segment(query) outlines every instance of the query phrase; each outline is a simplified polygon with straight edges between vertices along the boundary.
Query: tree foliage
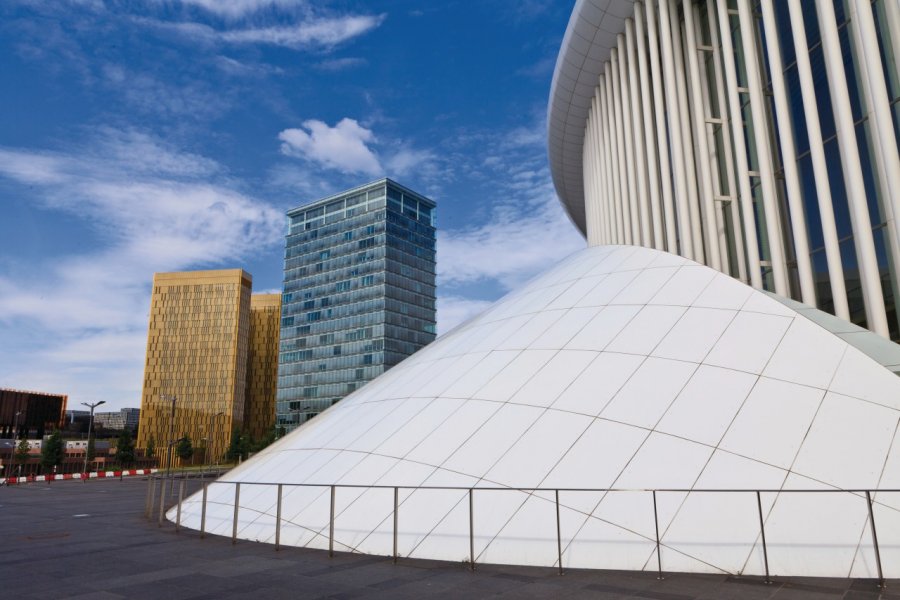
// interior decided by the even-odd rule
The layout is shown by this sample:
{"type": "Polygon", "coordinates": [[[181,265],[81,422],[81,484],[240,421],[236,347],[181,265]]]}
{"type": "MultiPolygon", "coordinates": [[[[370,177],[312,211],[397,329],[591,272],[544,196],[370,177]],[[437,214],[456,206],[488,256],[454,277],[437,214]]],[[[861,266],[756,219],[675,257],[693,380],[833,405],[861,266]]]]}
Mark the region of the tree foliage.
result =
{"type": "Polygon", "coordinates": [[[135,447],[133,438],[129,429],[125,428],[119,436],[117,442],[115,458],[118,463],[123,466],[129,466],[135,462],[135,447]]]}
{"type": "Polygon", "coordinates": [[[250,445],[250,440],[247,435],[242,433],[239,429],[235,428],[232,433],[231,441],[226,452],[226,460],[233,462],[239,459],[246,459],[251,450],[250,445]]]}
{"type": "Polygon", "coordinates": [[[93,435],[91,435],[88,440],[87,449],[86,448],[87,457],[87,461],[91,462],[95,459],[96,453],[95,443],[95,439],[93,435]]]}
{"type": "Polygon", "coordinates": [[[194,449],[190,437],[185,433],[178,441],[175,450],[176,455],[183,461],[187,461],[194,455],[194,449]]]}
{"type": "Polygon", "coordinates": [[[16,447],[15,454],[15,461],[20,467],[26,463],[29,457],[30,453],[30,447],[27,438],[22,438],[16,447]]]}
{"type": "Polygon", "coordinates": [[[156,445],[153,436],[151,436],[148,441],[145,450],[145,456],[148,458],[154,458],[156,450],[156,445]]]}
{"type": "Polygon", "coordinates": [[[64,444],[60,432],[57,428],[44,442],[42,446],[41,459],[41,465],[46,472],[52,471],[53,467],[57,466],[62,463],[64,456],[64,444]]]}

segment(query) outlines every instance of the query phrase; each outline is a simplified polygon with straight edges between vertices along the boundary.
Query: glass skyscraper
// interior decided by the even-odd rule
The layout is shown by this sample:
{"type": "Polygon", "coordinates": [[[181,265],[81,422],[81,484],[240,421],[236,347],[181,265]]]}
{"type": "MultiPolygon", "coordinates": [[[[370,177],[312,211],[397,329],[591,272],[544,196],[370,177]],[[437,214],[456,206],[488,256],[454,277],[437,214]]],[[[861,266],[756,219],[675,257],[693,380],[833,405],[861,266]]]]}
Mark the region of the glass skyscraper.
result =
{"type": "Polygon", "coordinates": [[[276,413],[276,424],[289,432],[435,339],[435,202],[386,178],[288,211],[289,225],[286,242],[276,413]]]}

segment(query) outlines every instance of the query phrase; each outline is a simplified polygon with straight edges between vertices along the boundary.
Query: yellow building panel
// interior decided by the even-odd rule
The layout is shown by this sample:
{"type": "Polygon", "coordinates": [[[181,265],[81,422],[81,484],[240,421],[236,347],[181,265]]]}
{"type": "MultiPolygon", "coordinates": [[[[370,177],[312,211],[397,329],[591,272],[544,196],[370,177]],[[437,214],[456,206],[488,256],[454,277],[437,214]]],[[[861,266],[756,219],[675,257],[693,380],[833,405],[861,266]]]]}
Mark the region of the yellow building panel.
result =
{"type": "Polygon", "coordinates": [[[281,294],[256,294],[251,296],[250,326],[245,417],[245,429],[255,441],[265,436],[274,425],[280,326],[281,294]]]}
{"type": "Polygon", "coordinates": [[[202,447],[209,437],[209,458],[222,458],[230,440],[232,428],[243,427],[247,381],[247,356],[250,322],[251,275],[240,269],[155,274],[151,302],[138,443],[142,449],[153,439],[159,457],[163,460],[167,443],[186,434],[190,437],[195,447],[202,447]],[[173,421],[171,397],[176,397],[173,421]]]}

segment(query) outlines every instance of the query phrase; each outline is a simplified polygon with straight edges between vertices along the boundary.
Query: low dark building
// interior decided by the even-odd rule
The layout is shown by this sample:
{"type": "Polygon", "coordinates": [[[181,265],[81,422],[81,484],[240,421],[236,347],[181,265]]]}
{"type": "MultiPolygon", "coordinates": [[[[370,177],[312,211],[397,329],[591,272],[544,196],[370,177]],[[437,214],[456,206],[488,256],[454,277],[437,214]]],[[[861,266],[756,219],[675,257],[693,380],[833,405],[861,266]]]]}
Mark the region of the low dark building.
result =
{"type": "Polygon", "coordinates": [[[0,438],[41,438],[56,429],[64,426],[67,399],[66,395],[0,388],[0,438]]]}

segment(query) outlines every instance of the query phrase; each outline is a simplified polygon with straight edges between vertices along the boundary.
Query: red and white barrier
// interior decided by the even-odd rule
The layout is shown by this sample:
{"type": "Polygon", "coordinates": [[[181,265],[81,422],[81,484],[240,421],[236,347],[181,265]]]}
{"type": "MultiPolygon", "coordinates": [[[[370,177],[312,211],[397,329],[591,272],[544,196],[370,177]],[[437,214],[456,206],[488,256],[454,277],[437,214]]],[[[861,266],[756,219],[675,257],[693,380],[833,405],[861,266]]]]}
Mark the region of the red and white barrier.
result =
{"type": "Polygon", "coordinates": [[[6,484],[8,485],[35,482],[66,480],[74,480],[104,478],[113,478],[133,476],[147,475],[158,472],[158,469],[137,469],[117,471],[102,471],[86,473],[56,474],[6,478],[0,478],[0,485],[6,484]]]}

